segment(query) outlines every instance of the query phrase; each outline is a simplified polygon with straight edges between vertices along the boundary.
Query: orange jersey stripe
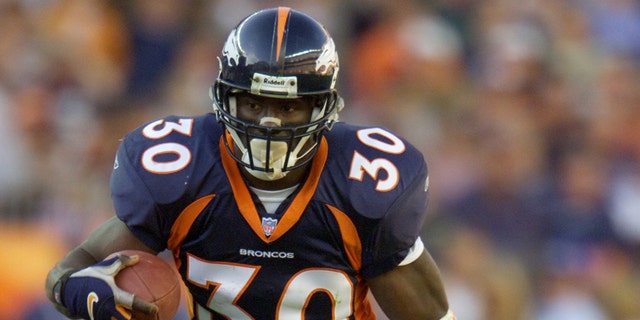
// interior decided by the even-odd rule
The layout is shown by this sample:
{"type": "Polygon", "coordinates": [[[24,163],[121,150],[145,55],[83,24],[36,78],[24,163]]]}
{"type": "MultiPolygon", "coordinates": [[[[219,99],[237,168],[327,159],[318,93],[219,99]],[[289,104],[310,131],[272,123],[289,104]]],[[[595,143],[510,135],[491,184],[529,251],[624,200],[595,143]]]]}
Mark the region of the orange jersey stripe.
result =
{"type": "Polygon", "coordinates": [[[345,213],[334,207],[328,204],[326,205],[333,214],[337,221],[340,228],[340,232],[344,241],[345,251],[352,266],[355,270],[360,270],[361,266],[361,258],[362,246],[355,226],[345,213]]]}
{"type": "Polygon", "coordinates": [[[302,188],[298,193],[281,219],[275,231],[270,238],[279,237],[285,233],[298,221],[314,194],[326,161],[328,153],[328,145],[324,137],[320,140],[319,148],[312,161],[311,169],[308,177],[302,188]]]}
{"type": "Polygon", "coordinates": [[[286,7],[278,7],[277,28],[277,32],[276,57],[276,61],[280,60],[279,59],[283,41],[284,37],[284,33],[287,22],[289,15],[291,9],[286,7]]]}
{"type": "MultiPolygon", "coordinates": [[[[261,237],[263,241],[268,242],[263,232],[258,212],[248,189],[243,180],[236,162],[228,153],[223,151],[221,154],[221,158],[223,166],[229,180],[238,208],[245,219],[256,234],[261,237]]],[[[223,139],[224,137],[220,139],[220,150],[226,150],[223,139]]],[[[229,141],[230,146],[234,143],[230,135],[227,132],[226,137],[229,141]]]]}
{"type": "Polygon", "coordinates": [[[208,195],[198,199],[185,208],[180,214],[174,223],[171,229],[170,236],[168,240],[168,247],[173,253],[175,262],[177,267],[180,268],[179,252],[179,248],[195,220],[214,197],[216,195],[208,195]]]}
{"type": "MultiPolygon", "coordinates": [[[[326,205],[333,214],[339,226],[341,235],[344,242],[344,248],[348,258],[353,268],[358,271],[361,269],[362,262],[361,259],[362,245],[355,226],[346,214],[333,206],[327,204],[326,205]]],[[[369,289],[365,282],[358,276],[360,280],[357,285],[354,300],[354,304],[355,308],[354,313],[357,319],[375,319],[375,315],[372,310],[371,304],[368,298],[368,293],[369,289]]]]}
{"type": "MultiPolygon", "coordinates": [[[[300,218],[315,191],[321,175],[328,153],[328,146],[326,140],[322,138],[317,152],[312,162],[310,173],[305,183],[283,215],[274,232],[269,238],[264,233],[258,212],[252,198],[249,190],[242,178],[240,171],[235,161],[227,152],[222,152],[221,156],[223,165],[229,179],[237,205],[241,213],[252,229],[264,242],[270,243],[276,240],[286,233],[300,218]]],[[[220,140],[221,150],[224,150],[224,141],[220,140]]],[[[232,139],[228,134],[226,139],[232,139]]]]}

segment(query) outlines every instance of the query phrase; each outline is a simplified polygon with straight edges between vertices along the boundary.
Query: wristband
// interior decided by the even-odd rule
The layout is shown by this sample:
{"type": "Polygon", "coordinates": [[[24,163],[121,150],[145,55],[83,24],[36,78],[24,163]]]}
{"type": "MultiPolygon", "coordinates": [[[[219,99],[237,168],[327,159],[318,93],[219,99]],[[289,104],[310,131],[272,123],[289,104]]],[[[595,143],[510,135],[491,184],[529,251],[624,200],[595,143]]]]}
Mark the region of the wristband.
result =
{"type": "Polygon", "coordinates": [[[70,277],[76,270],[70,270],[63,274],[57,281],[54,285],[52,291],[55,302],[60,306],[66,308],[63,301],[62,300],[62,294],[67,281],[70,277]]]}

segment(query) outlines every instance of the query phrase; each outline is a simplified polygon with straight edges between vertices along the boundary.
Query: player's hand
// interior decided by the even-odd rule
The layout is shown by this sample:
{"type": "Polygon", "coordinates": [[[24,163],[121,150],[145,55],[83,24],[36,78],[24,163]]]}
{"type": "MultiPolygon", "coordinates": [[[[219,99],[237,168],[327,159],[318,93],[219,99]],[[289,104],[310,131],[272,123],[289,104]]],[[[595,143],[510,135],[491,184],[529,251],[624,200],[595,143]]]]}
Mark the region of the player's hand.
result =
{"type": "Polygon", "coordinates": [[[105,260],[92,266],[73,273],[66,281],[61,292],[62,301],[71,316],[95,320],[127,320],[132,318],[132,309],[155,318],[158,309],[155,304],[139,299],[132,294],[121,289],[115,284],[115,275],[121,270],[138,262],[140,258],[136,255],[132,256],[121,255],[105,260]]]}

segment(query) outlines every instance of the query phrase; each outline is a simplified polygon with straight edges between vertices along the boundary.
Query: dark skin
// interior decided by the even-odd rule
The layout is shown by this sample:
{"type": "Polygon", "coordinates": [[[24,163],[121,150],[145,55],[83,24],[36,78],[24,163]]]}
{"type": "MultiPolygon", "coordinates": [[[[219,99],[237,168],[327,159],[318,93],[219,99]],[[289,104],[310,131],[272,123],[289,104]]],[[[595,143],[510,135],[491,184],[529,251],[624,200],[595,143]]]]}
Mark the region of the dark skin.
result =
{"type": "MultiPolygon", "coordinates": [[[[381,275],[366,280],[374,296],[387,316],[392,319],[440,320],[447,312],[448,304],[438,268],[426,249],[418,259],[407,265],[397,267],[381,275]]],[[[127,249],[135,249],[157,254],[134,236],[122,221],[114,216],[92,232],[84,242],[74,249],[51,270],[47,278],[46,289],[50,299],[53,285],[65,272],[88,267],[105,258],[112,253],[127,249]]],[[[278,118],[283,126],[309,122],[314,103],[307,99],[280,99],[247,95],[238,95],[238,117],[257,123],[265,117],[278,118]]],[[[304,180],[308,168],[304,166],[291,172],[282,179],[271,181],[260,180],[245,172],[246,178],[249,184],[258,188],[276,190],[299,184],[304,180]]],[[[132,309],[153,315],[156,310],[153,305],[136,298],[132,309]]],[[[267,122],[263,125],[278,126],[276,122],[267,122]]]]}

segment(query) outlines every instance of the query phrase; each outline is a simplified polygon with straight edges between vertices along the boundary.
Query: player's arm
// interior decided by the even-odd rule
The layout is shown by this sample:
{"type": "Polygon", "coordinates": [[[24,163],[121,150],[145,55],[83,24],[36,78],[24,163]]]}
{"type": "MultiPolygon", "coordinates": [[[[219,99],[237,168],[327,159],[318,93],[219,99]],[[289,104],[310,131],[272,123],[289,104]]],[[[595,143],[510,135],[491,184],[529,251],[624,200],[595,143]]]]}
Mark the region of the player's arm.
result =
{"type": "MultiPolygon", "coordinates": [[[[140,250],[156,254],[155,252],[135,237],[124,223],[115,216],[105,222],[92,232],[84,242],[72,250],[60,261],[59,261],[49,273],[46,280],[46,292],[48,297],[54,304],[59,311],[69,316],[76,316],[69,313],[66,307],[60,303],[60,298],[54,296],[54,287],[59,286],[59,280],[64,277],[68,278],[73,272],[93,266],[104,259],[109,255],[115,252],[127,249],[140,250]]],[[[122,264],[121,269],[136,262],[130,261],[125,258],[113,262],[122,264]]],[[[133,308],[137,310],[139,301],[135,299],[133,308]]],[[[148,306],[142,303],[143,308],[148,306]]]]}
{"type": "Polygon", "coordinates": [[[448,311],[449,307],[439,270],[428,252],[424,250],[416,260],[406,265],[400,265],[389,271],[373,278],[367,280],[371,290],[378,303],[387,316],[391,319],[456,320],[453,314],[448,311]]]}

